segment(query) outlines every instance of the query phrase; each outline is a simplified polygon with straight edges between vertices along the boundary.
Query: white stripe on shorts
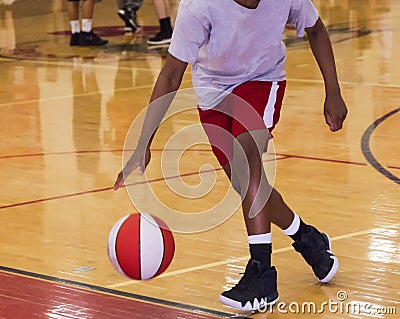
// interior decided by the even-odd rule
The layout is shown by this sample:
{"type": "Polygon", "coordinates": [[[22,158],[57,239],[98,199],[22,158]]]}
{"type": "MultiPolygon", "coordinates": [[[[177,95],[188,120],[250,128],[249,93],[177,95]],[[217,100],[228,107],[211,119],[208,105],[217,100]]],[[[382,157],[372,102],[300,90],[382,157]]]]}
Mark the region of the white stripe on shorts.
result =
{"type": "Polygon", "coordinates": [[[274,81],[272,84],[268,100],[266,107],[264,111],[263,120],[267,128],[271,128],[273,125],[273,118],[275,109],[275,105],[277,97],[277,92],[279,88],[279,85],[277,81],[274,81]]]}

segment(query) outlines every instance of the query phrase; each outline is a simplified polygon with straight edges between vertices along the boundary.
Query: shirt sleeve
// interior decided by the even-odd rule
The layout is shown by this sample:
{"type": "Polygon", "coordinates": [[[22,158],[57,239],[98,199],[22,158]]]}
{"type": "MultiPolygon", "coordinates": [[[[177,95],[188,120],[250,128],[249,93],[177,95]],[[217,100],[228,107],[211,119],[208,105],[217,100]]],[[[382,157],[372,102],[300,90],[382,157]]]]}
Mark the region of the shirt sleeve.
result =
{"type": "Polygon", "coordinates": [[[305,28],[314,26],[318,19],[319,15],[316,9],[311,0],[293,0],[288,19],[288,24],[292,25],[296,28],[298,37],[304,37],[305,28]]]}
{"type": "Polygon", "coordinates": [[[208,17],[200,12],[196,12],[196,16],[185,3],[185,1],[181,1],[179,7],[174,27],[171,43],[168,50],[171,55],[182,61],[193,64],[197,61],[200,49],[204,44],[208,42],[210,30],[211,28],[208,17]]]}

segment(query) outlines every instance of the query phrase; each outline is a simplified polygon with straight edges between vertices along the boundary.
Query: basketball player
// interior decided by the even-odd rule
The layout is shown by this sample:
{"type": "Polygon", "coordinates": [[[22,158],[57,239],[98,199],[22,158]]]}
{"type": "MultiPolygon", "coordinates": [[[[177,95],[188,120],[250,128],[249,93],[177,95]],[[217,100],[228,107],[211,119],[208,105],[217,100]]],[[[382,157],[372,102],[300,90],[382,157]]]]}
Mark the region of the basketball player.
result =
{"type": "MultiPolygon", "coordinates": [[[[329,237],[301,220],[287,205],[278,191],[269,184],[262,165],[261,156],[271,131],[277,123],[285,88],[285,47],[282,41],[282,35],[286,24],[294,25],[300,38],[306,33],[314,56],[322,73],[325,84],[324,116],[330,130],[334,132],[340,130],[347,113],[347,109],[340,92],[332,48],[327,31],[315,8],[310,0],[181,0],[174,31],[165,64],[159,75],[151,96],[151,102],[179,89],[187,63],[192,65],[193,87],[202,89],[196,90],[200,118],[215,155],[241,197],[243,214],[247,230],[250,253],[250,258],[243,276],[237,285],[221,294],[220,299],[224,304],[242,310],[256,310],[260,305],[267,306],[278,301],[277,274],[275,267],[271,266],[271,223],[275,224],[294,240],[293,246],[311,267],[320,282],[329,282],[338,271],[338,258],[332,253],[329,237]]],[[[170,103],[158,103],[148,108],[137,147],[127,164],[119,174],[113,189],[121,188],[125,177],[137,168],[143,173],[150,159],[150,147],[154,134],[167,110],[170,103]]]]}

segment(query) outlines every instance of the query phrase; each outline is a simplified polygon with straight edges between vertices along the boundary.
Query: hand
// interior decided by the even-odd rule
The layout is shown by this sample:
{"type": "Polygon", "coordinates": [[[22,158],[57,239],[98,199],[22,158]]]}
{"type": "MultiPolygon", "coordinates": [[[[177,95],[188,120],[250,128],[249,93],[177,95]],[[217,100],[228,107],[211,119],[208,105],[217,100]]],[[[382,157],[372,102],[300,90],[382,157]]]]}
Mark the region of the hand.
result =
{"type": "Polygon", "coordinates": [[[347,115],[347,108],[343,99],[340,93],[332,95],[327,95],[324,106],[324,113],[326,122],[330,128],[331,131],[334,132],[340,130],[347,115]]]}
{"type": "Polygon", "coordinates": [[[134,151],[134,152],[126,165],[123,169],[118,175],[116,180],[114,184],[114,190],[116,190],[124,185],[125,178],[130,174],[136,169],[139,168],[140,175],[141,174],[143,174],[151,158],[151,153],[149,148],[146,148],[144,151],[138,148],[134,151]]]}

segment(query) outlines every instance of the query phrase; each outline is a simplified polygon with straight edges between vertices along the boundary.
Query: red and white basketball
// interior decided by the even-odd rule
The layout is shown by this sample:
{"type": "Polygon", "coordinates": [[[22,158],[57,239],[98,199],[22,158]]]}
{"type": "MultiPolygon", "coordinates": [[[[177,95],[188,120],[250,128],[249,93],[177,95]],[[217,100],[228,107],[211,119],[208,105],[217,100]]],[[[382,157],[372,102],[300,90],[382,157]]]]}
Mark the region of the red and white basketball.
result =
{"type": "Polygon", "coordinates": [[[146,213],[136,213],[121,218],[113,227],[110,232],[108,239],[108,255],[111,262],[114,267],[120,274],[132,279],[139,280],[143,280],[150,279],[159,275],[165,271],[170,264],[173,258],[175,249],[175,244],[172,232],[168,228],[166,224],[157,217],[151,215],[146,213]]]}

